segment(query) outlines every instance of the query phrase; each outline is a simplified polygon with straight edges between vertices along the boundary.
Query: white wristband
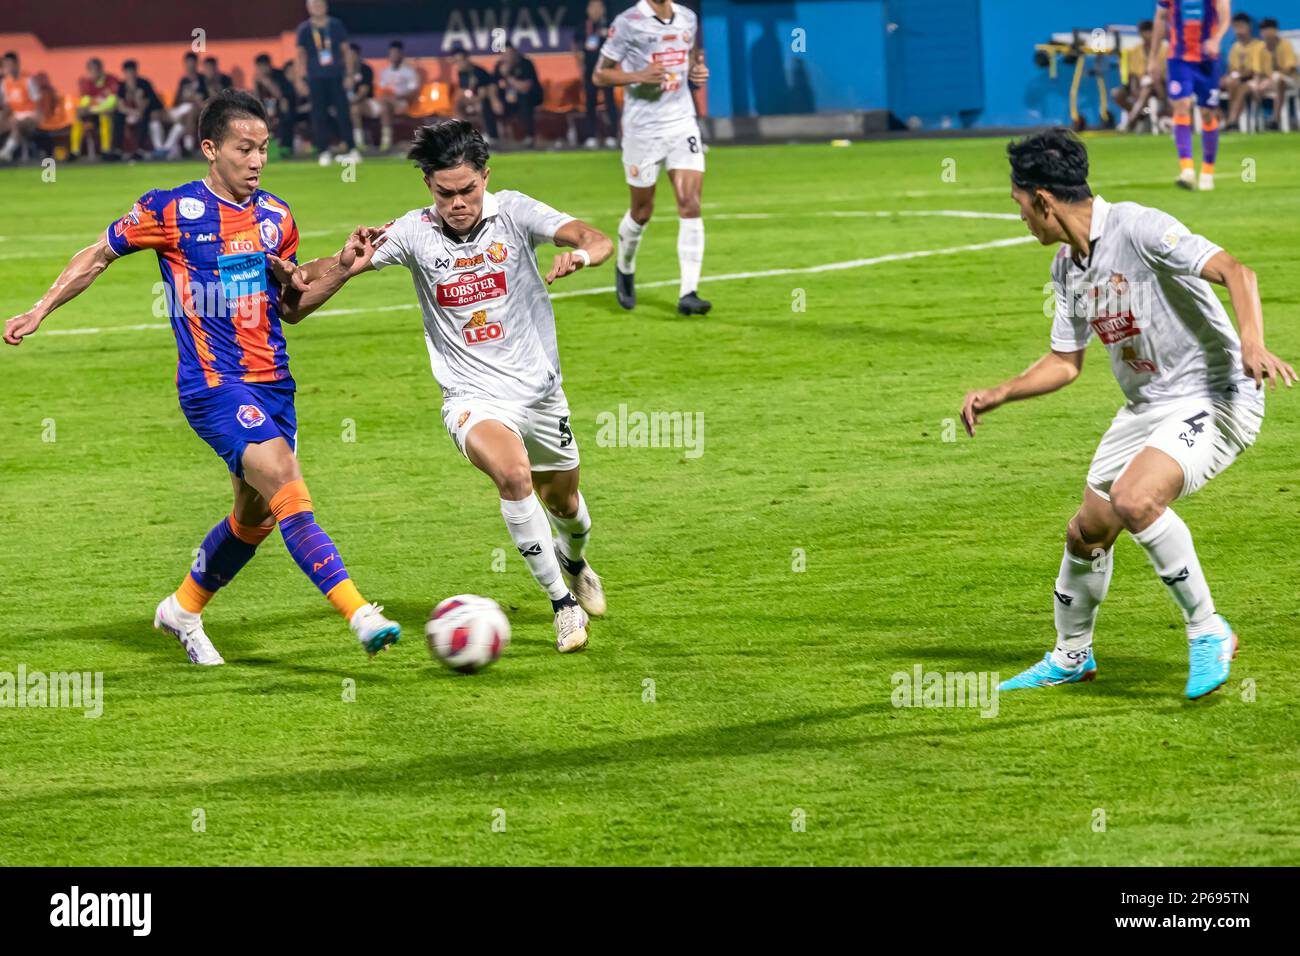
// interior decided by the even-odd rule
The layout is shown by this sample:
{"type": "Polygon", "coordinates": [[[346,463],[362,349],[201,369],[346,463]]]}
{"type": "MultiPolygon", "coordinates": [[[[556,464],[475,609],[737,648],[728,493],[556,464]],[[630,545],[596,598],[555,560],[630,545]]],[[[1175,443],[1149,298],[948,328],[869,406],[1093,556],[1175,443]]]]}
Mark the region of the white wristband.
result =
{"type": "Polygon", "coordinates": [[[586,249],[578,248],[574,250],[573,255],[581,259],[583,263],[584,267],[590,267],[591,263],[590,256],[586,249]]]}

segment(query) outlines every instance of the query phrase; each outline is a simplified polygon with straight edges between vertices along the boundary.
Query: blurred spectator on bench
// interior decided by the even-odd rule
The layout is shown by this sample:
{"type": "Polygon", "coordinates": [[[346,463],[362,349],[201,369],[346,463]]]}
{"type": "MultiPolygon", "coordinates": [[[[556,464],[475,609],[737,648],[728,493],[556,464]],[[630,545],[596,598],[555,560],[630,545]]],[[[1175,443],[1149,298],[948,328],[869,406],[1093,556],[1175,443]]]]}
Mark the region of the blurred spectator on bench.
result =
{"type": "Polygon", "coordinates": [[[472,122],[481,118],[485,140],[490,143],[498,138],[497,116],[502,112],[497,86],[492,76],[482,67],[472,62],[465,47],[458,47],[452,52],[457,72],[457,92],[455,106],[455,117],[472,122]]]}
{"type": "Polygon", "coordinates": [[[521,54],[511,43],[507,42],[494,70],[494,78],[500,103],[499,118],[508,121],[518,119],[523,131],[521,146],[532,147],[535,140],[535,111],[542,101],[543,93],[536,69],[531,60],[521,54]]]}
{"type": "Polygon", "coordinates": [[[420,75],[415,67],[405,60],[403,43],[395,39],[388,47],[388,65],[381,71],[373,105],[378,108],[378,117],[381,122],[380,150],[385,153],[392,147],[392,128],[394,117],[406,114],[418,96],[421,85],[420,75]]]}
{"type": "Polygon", "coordinates": [[[231,75],[225,73],[220,70],[218,60],[215,56],[209,56],[203,59],[203,76],[207,92],[207,101],[210,102],[218,97],[222,91],[233,86],[231,75]]]}
{"type": "Polygon", "coordinates": [[[1297,53],[1289,41],[1281,37],[1278,30],[1278,21],[1273,18],[1265,18],[1260,21],[1260,32],[1261,46],[1256,50],[1255,77],[1251,82],[1252,91],[1262,101],[1272,99],[1274,104],[1274,116],[1269,128],[1277,128],[1282,111],[1290,94],[1298,89],[1297,53]]]}
{"type": "Polygon", "coordinates": [[[1249,14],[1240,12],[1233,16],[1232,25],[1235,39],[1228,55],[1228,71],[1220,84],[1229,104],[1226,123],[1230,127],[1238,125],[1243,110],[1251,93],[1251,85],[1255,75],[1254,66],[1264,42],[1253,36],[1253,22],[1249,14]]]}
{"type": "Polygon", "coordinates": [[[255,59],[253,86],[254,95],[262,102],[279,144],[279,153],[283,159],[294,154],[295,132],[299,116],[297,109],[297,95],[292,83],[282,70],[275,68],[269,54],[261,53],[255,59]]]}
{"type": "Polygon", "coordinates": [[[1152,130],[1156,131],[1159,116],[1163,114],[1167,105],[1164,61],[1167,50],[1167,40],[1162,40],[1155,78],[1147,73],[1147,58],[1151,43],[1154,24],[1149,19],[1138,24],[1140,43],[1124,51],[1128,79],[1126,85],[1112,89],[1112,99],[1124,111],[1116,127],[1121,131],[1130,130],[1150,106],[1152,130]]]}
{"type": "Polygon", "coordinates": [[[72,126],[71,139],[71,158],[79,158],[86,125],[92,128],[92,137],[89,144],[91,156],[95,151],[94,130],[98,128],[100,153],[104,159],[119,159],[114,143],[114,115],[116,111],[118,79],[105,71],[101,59],[94,57],[87,61],[87,75],[80,80],[76,119],[72,126]]]}
{"type": "Polygon", "coordinates": [[[122,78],[117,91],[117,109],[114,117],[116,142],[124,149],[126,128],[130,127],[134,140],[134,150],[131,155],[131,159],[144,159],[147,143],[155,154],[161,155],[163,140],[161,118],[163,105],[150,81],[139,76],[138,65],[135,60],[125,60],[122,65],[122,78]]]}
{"type": "Polygon", "coordinates": [[[610,23],[603,0],[590,0],[587,6],[585,23],[581,34],[575,32],[575,46],[583,77],[586,124],[586,148],[596,148],[601,140],[598,119],[600,94],[604,95],[607,124],[604,140],[605,146],[610,149],[617,145],[616,137],[619,130],[619,118],[614,86],[597,87],[592,80],[592,74],[600,59],[599,52],[608,33],[610,23]]]}
{"type": "Polygon", "coordinates": [[[344,86],[348,98],[350,117],[356,143],[359,148],[367,147],[367,138],[364,126],[365,118],[377,112],[379,108],[374,99],[374,71],[362,58],[360,46],[353,41],[344,46],[345,61],[344,86]]]}
{"type": "Polygon", "coordinates": [[[198,55],[189,51],[183,58],[183,73],[178,82],[172,105],[164,114],[170,126],[162,148],[168,159],[179,159],[183,151],[186,156],[195,149],[198,116],[209,95],[207,83],[198,68],[198,55]]]}
{"type": "Polygon", "coordinates": [[[3,78],[0,82],[3,94],[0,104],[0,131],[6,138],[0,150],[0,161],[12,162],[21,147],[25,154],[34,144],[33,138],[40,120],[38,105],[40,91],[35,79],[22,74],[17,53],[9,52],[4,54],[2,66],[3,78]]]}
{"type": "Polygon", "coordinates": [[[327,0],[307,0],[306,6],[309,17],[297,28],[297,44],[300,67],[299,93],[309,98],[313,138],[322,167],[332,163],[334,146],[340,142],[346,147],[345,160],[358,163],[362,158],[356,149],[347,94],[344,87],[345,49],[349,34],[341,21],[328,15],[327,0]]]}

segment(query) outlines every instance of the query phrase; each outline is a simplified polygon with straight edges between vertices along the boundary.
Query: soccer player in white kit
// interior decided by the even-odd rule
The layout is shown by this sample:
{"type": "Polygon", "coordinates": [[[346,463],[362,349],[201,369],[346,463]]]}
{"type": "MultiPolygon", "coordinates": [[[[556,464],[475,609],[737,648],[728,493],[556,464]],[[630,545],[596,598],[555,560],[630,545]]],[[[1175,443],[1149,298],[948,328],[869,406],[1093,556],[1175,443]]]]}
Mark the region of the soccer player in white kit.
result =
{"type": "Polygon", "coordinates": [[[432,371],[443,393],[442,418],[447,431],[468,460],[491,478],[499,491],[501,512],[513,541],[539,585],[551,598],[559,652],[580,651],[588,642],[589,615],[603,615],[606,606],[602,583],[583,557],[592,523],[579,486],[579,457],[561,377],[554,315],[545,284],[607,260],[613,252],[612,241],[593,227],[517,191],[488,192],[488,148],[479,132],[465,120],[449,120],[417,129],[408,157],[419,164],[434,204],[410,211],[381,230],[366,230],[364,240],[374,244],[352,269],[352,274],[399,264],[410,270],[421,307],[432,371]],[[543,242],[570,248],[557,255],[543,282],[534,251],[543,242]]]}
{"type": "Polygon", "coordinates": [[[1197,700],[1226,683],[1238,637],[1217,610],[1188,529],[1169,504],[1203,487],[1255,441],[1264,413],[1263,380],[1295,382],[1296,372],[1264,347],[1261,304],[1254,273],[1229,254],[1164,212],[1129,202],[1108,203],[1087,187],[1088,159],[1084,145],[1066,130],[1053,128],[1008,145],[1013,196],[1030,231],[1043,245],[1062,243],[1051,269],[1056,301],[1050,351],[1020,375],[1000,385],[966,394],[961,418],[972,437],[981,415],[1008,402],[1053,392],[1078,377],[1089,340],[1095,333],[1109,352],[1111,367],[1127,399],[1100,442],[1089,470],[1082,506],[1068,524],[1066,548],[1054,589],[1057,642],[1041,661],[999,686],[1004,690],[1090,681],[1098,672],[1092,649],[1094,622],[1112,576],[1114,540],[1126,529],[1143,549],[1186,620],[1190,664],[1185,696],[1197,700]],[[1227,286],[1240,332],[1239,336],[1209,283],[1227,286]]]}
{"type": "Polygon", "coordinates": [[[666,169],[674,190],[679,218],[678,252],[680,271],[678,314],[686,315],[706,314],[712,305],[698,296],[705,241],[701,209],[701,192],[705,165],[702,140],[689,84],[703,85],[709,76],[699,43],[698,18],[693,11],[670,0],[641,0],[617,16],[611,25],[591,80],[597,86],[625,86],[622,126],[622,160],[631,195],[630,206],[619,225],[615,291],[621,307],[631,310],[636,302],[634,276],[637,250],[653,210],[656,183],[661,167],[666,169]]]}

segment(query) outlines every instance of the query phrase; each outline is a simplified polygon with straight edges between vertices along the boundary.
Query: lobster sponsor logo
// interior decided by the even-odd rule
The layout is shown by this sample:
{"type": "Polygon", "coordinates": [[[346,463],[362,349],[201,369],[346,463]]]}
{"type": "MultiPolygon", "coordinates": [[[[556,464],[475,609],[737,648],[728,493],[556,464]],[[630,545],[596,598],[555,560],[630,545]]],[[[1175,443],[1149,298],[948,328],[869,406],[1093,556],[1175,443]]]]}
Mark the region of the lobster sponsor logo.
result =
{"type": "Polygon", "coordinates": [[[437,304],[445,308],[458,308],[505,296],[507,292],[506,278],[504,272],[492,272],[482,275],[470,272],[461,274],[446,283],[437,283],[435,292],[437,304]]]}

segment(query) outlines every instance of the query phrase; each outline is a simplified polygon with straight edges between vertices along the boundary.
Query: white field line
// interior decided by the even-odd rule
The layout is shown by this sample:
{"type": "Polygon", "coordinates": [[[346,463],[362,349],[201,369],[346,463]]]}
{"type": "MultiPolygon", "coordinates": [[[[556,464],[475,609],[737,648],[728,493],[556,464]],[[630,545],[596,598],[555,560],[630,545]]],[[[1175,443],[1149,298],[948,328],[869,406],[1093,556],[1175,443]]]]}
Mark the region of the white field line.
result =
{"type": "MultiPolygon", "coordinates": [[[[937,249],[912,251],[810,266],[723,274],[703,277],[702,282],[709,283],[802,274],[811,274],[852,269],[929,257],[981,251],[1012,246],[1034,241],[1034,237],[1028,235],[937,249]]],[[[169,324],[147,323],[126,326],[74,329],[53,329],[46,331],[45,335],[82,335],[124,331],[158,330],[171,328],[169,324]]],[[[417,309],[419,304],[413,303],[362,308],[322,309],[312,314],[319,317],[382,313],[417,309]]],[[[594,288],[553,292],[549,298],[557,299],[614,293],[615,289],[612,285],[594,288]]],[[[674,286],[679,280],[671,279],[637,284],[640,289],[674,286]]]]}

